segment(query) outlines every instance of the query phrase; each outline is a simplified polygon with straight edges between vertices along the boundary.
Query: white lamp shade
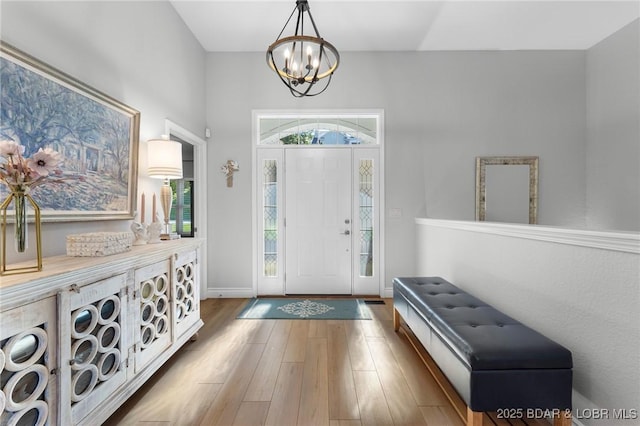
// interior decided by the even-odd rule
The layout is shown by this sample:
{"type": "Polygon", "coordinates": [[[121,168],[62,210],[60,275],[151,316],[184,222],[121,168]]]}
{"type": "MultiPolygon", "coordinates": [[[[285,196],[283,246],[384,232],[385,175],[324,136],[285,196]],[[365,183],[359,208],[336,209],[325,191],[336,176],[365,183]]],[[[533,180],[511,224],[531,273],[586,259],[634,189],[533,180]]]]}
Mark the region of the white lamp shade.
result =
{"type": "Polygon", "coordinates": [[[148,173],[150,177],[163,179],[167,178],[176,179],[180,179],[183,177],[182,162],[182,147],[179,142],[162,139],[153,139],[148,141],[148,173]]]}

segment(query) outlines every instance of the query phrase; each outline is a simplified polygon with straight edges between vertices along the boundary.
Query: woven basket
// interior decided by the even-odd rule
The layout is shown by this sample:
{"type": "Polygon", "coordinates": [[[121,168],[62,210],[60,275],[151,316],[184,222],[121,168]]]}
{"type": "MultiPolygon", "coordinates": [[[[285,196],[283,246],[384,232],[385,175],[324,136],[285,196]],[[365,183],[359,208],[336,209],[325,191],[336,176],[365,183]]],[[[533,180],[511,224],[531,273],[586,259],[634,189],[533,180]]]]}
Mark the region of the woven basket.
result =
{"type": "Polygon", "coordinates": [[[98,257],[111,255],[124,252],[131,250],[134,235],[130,232],[96,232],[91,233],[68,235],[66,238],[66,246],[67,256],[92,257],[98,257]]]}

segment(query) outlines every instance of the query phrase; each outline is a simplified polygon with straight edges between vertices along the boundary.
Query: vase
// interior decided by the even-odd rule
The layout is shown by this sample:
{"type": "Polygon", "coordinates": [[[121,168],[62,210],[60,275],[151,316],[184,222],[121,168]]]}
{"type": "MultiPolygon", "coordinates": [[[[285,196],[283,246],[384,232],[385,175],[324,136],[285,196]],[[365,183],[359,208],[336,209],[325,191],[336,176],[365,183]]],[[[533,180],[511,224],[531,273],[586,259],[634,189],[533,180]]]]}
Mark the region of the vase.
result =
{"type": "Polygon", "coordinates": [[[28,230],[26,196],[24,192],[16,192],[13,194],[14,214],[14,245],[17,253],[24,253],[28,246],[28,241],[27,236],[28,230]]]}
{"type": "Polygon", "coordinates": [[[2,261],[0,269],[1,274],[9,272],[25,272],[40,271],[42,267],[41,226],[40,210],[38,205],[28,193],[27,191],[12,191],[0,206],[2,217],[2,261]],[[15,251],[19,254],[27,252],[29,238],[28,231],[28,224],[29,212],[33,213],[35,229],[36,255],[37,257],[35,266],[23,266],[12,269],[7,268],[6,254],[7,240],[7,227],[10,208],[12,208],[12,212],[14,228],[13,236],[15,251]]]}

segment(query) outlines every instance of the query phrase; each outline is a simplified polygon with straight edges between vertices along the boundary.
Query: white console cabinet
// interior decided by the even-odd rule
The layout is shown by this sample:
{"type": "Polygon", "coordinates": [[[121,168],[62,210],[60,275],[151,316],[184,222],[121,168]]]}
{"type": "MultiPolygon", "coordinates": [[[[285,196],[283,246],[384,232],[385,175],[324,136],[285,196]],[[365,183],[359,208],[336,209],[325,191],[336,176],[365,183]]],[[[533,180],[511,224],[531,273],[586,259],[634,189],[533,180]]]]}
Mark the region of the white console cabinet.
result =
{"type": "Polygon", "coordinates": [[[60,256],[44,259],[42,272],[18,275],[0,276],[0,425],[96,425],[103,422],[185,343],[196,333],[203,324],[200,317],[199,240],[184,239],[134,247],[132,251],[107,257],[87,258],[60,256]]]}

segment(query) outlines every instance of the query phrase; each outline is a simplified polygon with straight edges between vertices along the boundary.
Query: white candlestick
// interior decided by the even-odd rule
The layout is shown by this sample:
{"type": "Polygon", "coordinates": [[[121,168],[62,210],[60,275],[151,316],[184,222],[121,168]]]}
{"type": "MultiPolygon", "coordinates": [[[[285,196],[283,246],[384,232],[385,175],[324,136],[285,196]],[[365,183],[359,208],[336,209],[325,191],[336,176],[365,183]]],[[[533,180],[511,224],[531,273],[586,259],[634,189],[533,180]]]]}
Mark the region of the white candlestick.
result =
{"type": "Polygon", "coordinates": [[[156,220],[157,213],[156,208],[156,195],[157,194],[153,193],[152,202],[152,222],[153,224],[156,220]]]}
{"type": "Polygon", "coordinates": [[[141,223],[145,224],[145,196],[144,191],[141,196],[141,223]]]}

